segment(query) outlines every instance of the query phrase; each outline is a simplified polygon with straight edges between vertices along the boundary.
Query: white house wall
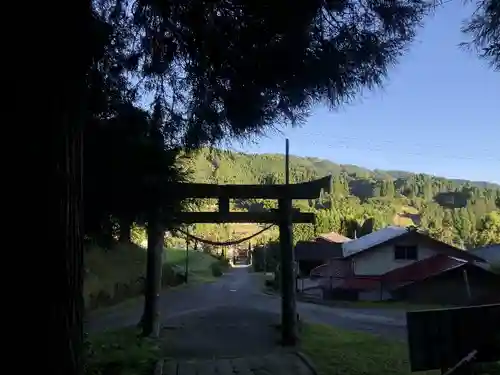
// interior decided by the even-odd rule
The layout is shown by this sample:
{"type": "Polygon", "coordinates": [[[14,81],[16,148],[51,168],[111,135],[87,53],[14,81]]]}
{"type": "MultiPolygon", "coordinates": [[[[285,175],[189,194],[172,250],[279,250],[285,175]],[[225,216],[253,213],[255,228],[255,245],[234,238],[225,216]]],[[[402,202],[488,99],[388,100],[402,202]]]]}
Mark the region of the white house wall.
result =
{"type": "MultiPolygon", "coordinates": [[[[367,250],[366,250],[353,257],[353,267],[355,275],[382,275],[397,268],[403,267],[411,264],[415,262],[410,260],[394,260],[394,247],[397,245],[406,245],[410,246],[414,244],[398,243],[367,250]]],[[[418,249],[418,260],[422,260],[437,254],[433,249],[421,245],[417,245],[418,249]]]]}

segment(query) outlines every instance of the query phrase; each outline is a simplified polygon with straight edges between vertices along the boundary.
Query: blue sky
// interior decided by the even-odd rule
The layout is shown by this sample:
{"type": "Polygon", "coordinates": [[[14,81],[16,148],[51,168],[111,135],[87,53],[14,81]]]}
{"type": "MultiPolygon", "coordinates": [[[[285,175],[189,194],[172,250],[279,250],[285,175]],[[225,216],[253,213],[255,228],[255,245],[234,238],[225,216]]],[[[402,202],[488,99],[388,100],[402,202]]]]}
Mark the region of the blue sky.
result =
{"type": "Polygon", "coordinates": [[[459,48],[458,44],[466,39],[459,29],[463,20],[471,14],[471,8],[464,7],[462,1],[456,0],[442,6],[433,17],[429,18],[408,52],[390,73],[389,78],[383,89],[366,93],[353,103],[335,112],[329,112],[326,108],[318,107],[304,126],[300,128],[283,130],[283,134],[273,135],[259,139],[255,145],[235,145],[234,149],[255,153],[284,152],[285,138],[290,139],[290,152],[295,155],[320,157],[344,164],[354,164],[373,169],[393,169],[427,173],[448,177],[490,181],[500,183],[500,73],[494,71],[474,54],[459,48]]]}

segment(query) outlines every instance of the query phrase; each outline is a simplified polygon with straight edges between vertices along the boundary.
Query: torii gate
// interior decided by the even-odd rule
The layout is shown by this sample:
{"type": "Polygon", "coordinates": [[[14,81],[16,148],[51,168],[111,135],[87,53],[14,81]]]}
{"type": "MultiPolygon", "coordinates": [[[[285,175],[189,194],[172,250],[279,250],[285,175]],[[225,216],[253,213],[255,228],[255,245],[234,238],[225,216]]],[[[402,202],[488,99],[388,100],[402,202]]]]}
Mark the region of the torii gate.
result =
{"type": "MultiPolygon", "coordinates": [[[[167,188],[168,193],[180,198],[207,198],[218,199],[218,212],[180,212],[174,215],[173,221],[177,223],[189,224],[198,223],[259,223],[278,224],[280,232],[281,263],[282,323],[282,344],[289,346],[296,345],[297,335],[295,289],[294,258],[292,235],[292,223],[315,223],[315,214],[301,212],[297,209],[292,209],[292,199],[314,199],[319,198],[322,190],[330,192],[331,186],[331,175],[314,181],[295,184],[251,185],[223,185],[199,183],[177,183],[169,184],[167,188]],[[279,209],[267,212],[230,212],[229,207],[229,199],[276,199],[279,203],[279,209]]],[[[149,284],[146,288],[154,299],[159,297],[159,285],[153,285],[149,284]]],[[[161,267],[152,265],[156,262],[149,256],[148,261],[148,272],[161,272],[161,267]]],[[[287,144],[286,173],[286,181],[289,182],[288,141],[287,144]]],[[[157,300],[150,308],[153,316],[158,315],[157,300]]],[[[162,249],[163,244],[159,245],[161,239],[157,236],[153,241],[157,241],[155,248],[162,249]]],[[[151,333],[160,327],[157,318],[155,323],[158,327],[151,327],[151,333]]],[[[161,254],[157,263],[161,264],[161,254]]]]}

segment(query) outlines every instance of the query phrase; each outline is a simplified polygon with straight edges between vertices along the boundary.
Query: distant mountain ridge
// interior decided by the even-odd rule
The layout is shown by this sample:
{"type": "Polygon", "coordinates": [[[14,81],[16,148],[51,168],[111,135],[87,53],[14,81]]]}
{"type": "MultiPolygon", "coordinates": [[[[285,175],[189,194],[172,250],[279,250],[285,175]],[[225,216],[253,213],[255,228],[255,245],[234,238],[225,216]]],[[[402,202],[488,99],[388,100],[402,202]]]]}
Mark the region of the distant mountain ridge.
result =
{"type": "Polygon", "coordinates": [[[432,175],[424,173],[420,173],[404,171],[394,170],[386,170],[384,172],[396,178],[405,178],[411,175],[420,174],[428,175],[436,178],[445,179],[452,181],[459,184],[464,184],[468,183],[472,185],[472,186],[476,186],[482,188],[492,188],[496,189],[500,188],[500,184],[494,182],[488,181],[482,181],[462,179],[452,178],[441,176],[432,175]]]}
{"type": "MultiPolygon", "coordinates": [[[[479,181],[463,179],[451,178],[424,173],[396,170],[369,169],[361,166],[350,164],[338,164],[331,160],[314,157],[309,157],[290,155],[290,160],[300,161],[301,160],[308,161],[318,169],[326,171],[331,170],[333,175],[339,174],[343,172],[360,177],[364,178],[385,179],[389,178],[396,179],[406,179],[410,177],[418,175],[427,176],[438,179],[447,180],[462,185],[467,183],[473,186],[481,188],[500,189],[500,184],[488,181],[479,181]]],[[[230,151],[238,154],[252,156],[263,156],[282,158],[284,159],[284,154],[274,153],[247,153],[230,151]]]]}
{"type": "MultiPolygon", "coordinates": [[[[350,237],[355,222],[360,225],[369,219],[374,223],[373,228],[381,228],[388,225],[417,225],[429,231],[433,237],[462,248],[468,248],[496,241],[495,232],[488,232],[500,211],[500,184],[484,181],[469,181],[465,179],[450,179],[427,174],[393,170],[373,170],[355,165],[341,164],[315,157],[303,157],[290,155],[290,183],[296,183],[313,180],[332,174],[332,185],[329,193],[324,192],[317,200],[299,200],[293,203],[300,210],[317,212],[321,224],[315,229],[322,233],[336,231],[350,237]]],[[[279,184],[285,181],[285,158],[283,154],[254,154],[217,149],[202,149],[185,159],[192,174],[192,180],[198,182],[224,184],[279,184]]],[[[243,199],[236,199],[233,203],[237,209],[252,210],[263,210],[274,207],[275,202],[265,200],[243,199]]],[[[303,234],[294,233],[297,238],[305,238],[312,234],[300,226],[303,234]]]]}

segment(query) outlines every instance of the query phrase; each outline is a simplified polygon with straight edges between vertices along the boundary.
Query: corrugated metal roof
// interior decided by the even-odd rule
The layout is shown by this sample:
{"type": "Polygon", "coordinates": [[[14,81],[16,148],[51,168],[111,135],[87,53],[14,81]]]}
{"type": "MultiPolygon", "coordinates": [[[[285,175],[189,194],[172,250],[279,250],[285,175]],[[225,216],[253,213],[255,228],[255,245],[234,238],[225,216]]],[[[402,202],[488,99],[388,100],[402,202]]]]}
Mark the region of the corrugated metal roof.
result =
{"type": "Polygon", "coordinates": [[[342,252],[344,257],[346,257],[362,251],[408,233],[408,229],[404,227],[392,226],[387,227],[348,242],[342,243],[342,252]]]}
{"type": "Polygon", "coordinates": [[[331,242],[338,243],[342,243],[346,242],[351,241],[351,239],[340,234],[335,232],[331,232],[329,233],[321,234],[318,239],[322,239],[331,242]]]}
{"type": "Polygon", "coordinates": [[[494,244],[486,246],[469,250],[467,251],[485,260],[490,263],[500,263],[500,244],[494,244]]]}
{"type": "Polygon", "coordinates": [[[387,289],[396,289],[406,285],[425,280],[429,278],[462,266],[469,262],[442,254],[439,254],[434,256],[421,260],[404,267],[398,268],[383,275],[383,281],[387,289]]]}
{"type": "Polygon", "coordinates": [[[414,283],[422,281],[432,277],[462,266],[469,263],[460,259],[440,254],[414,263],[407,266],[401,267],[387,273],[381,276],[353,276],[348,278],[338,287],[342,289],[361,290],[373,290],[382,288],[392,290],[414,283]]]}

